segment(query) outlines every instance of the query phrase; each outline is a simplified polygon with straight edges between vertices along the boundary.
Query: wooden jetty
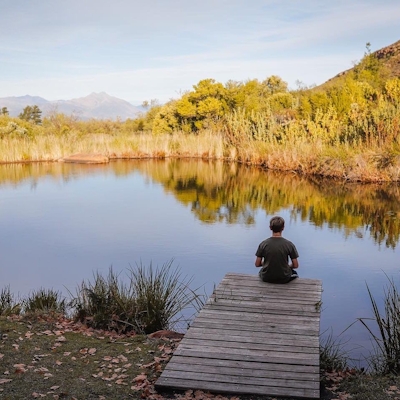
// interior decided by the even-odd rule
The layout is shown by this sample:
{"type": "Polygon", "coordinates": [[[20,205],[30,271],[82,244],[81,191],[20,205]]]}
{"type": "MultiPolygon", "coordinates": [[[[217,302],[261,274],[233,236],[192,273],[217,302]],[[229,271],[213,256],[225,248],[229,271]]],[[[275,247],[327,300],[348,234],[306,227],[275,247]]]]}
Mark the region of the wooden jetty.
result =
{"type": "Polygon", "coordinates": [[[255,275],[228,273],[209,299],[192,324],[156,383],[157,390],[174,389],[186,390],[194,389],[227,394],[245,394],[305,398],[320,399],[319,359],[319,336],[322,281],[298,278],[285,285],[264,283],[255,275]]]}

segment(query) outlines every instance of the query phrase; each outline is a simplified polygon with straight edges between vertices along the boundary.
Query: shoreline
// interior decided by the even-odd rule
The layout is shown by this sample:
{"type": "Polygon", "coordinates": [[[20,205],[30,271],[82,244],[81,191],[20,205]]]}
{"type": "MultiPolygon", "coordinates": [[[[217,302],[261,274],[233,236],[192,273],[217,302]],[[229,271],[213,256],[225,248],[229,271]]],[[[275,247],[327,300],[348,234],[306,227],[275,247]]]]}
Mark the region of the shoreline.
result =
{"type": "Polygon", "coordinates": [[[399,175],[398,179],[388,179],[387,175],[383,174],[365,178],[359,177],[351,173],[346,176],[339,177],[337,174],[309,173],[300,169],[291,169],[275,167],[270,165],[264,161],[255,162],[251,160],[234,159],[230,157],[195,155],[176,155],[172,154],[154,155],[149,154],[125,155],[117,155],[113,154],[109,155],[102,153],[91,154],[87,153],[76,153],[61,158],[57,158],[7,161],[0,161],[0,166],[14,165],[23,164],[21,165],[48,163],[54,164],[58,163],[79,164],[87,164],[91,165],[104,164],[115,161],[146,160],[161,160],[174,159],[213,161],[221,161],[227,163],[235,163],[246,166],[258,168],[264,171],[270,171],[282,173],[293,174],[303,177],[312,179],[312,178],[330,181],[357,184],[376,184],[380,185],[387,184],[400,184],[400,165],[399,168],[399,175]],[[74,156],[80,156],[81,160],[66,160],[74,156]],[[106,161],[97,161],[98,158],[108,159],[106,161]],[[82,160],[93,155],[93,160],[88,159],[82,160]]]}

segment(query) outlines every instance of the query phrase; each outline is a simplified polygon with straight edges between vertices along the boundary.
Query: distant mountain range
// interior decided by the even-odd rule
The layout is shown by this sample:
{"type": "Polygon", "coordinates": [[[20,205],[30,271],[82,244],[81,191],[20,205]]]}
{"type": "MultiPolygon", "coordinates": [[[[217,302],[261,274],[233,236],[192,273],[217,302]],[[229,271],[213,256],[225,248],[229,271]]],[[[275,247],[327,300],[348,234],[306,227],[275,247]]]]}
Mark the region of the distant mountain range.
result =
{"type": "Polygon", "coordinates": [[[43,117],[54,112],[75,116],[82,120],[95,119],[118,119],[125,120],[129,118],[133,119],[145,110],[141,107],[135,106],[124,100],[111,96],[104,92],[100,93],[92,93],[88,96],[69,100],[63,100],[49,101],[41,97],[28,95],[15,97],[8,97],[0,98],[0,109],[7,106],[10,116],[18,116],[26,106],[32,106],[37,105],[42,112],[43,117]]]}

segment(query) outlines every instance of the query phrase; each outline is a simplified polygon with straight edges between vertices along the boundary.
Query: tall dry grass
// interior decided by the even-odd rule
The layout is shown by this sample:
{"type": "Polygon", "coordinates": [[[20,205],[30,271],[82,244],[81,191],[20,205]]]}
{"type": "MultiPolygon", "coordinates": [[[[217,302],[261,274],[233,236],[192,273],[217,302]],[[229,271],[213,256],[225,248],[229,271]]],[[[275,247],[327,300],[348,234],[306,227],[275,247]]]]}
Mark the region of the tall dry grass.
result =
{"type": "Polygon", "coordinates": [[[379,102],[375,108],[367,112],[354,107],[346,118],[339,117],[334,108],[330,108],[325,112],[317,111],[313,117],[305,120],[283,119],[269,111],[247,114],[239,109],[225,116],[218,129],[209,129],[196,133],[176,132],[172,134],[156,135],[134,132],[129,124],[116,121],[92,121],[84,122],[62,116],[56,116],[52,119],[45,120],[42,127],[30,127],[28,123],[0,116],[0,162],[55,161],[75,153],[98,153],[114,158],[144,158],[199,157],[209,159],[222,159],[260,166],[270,169],[327,177],[349,181],[373,182],[386,181],[400,181],[400,106],[386,102],[379,102]]]}
{"type": "Polygon", "coordinates": [[[261,165],[269,169],[288,171],[310,175],[317,175],[351,181],[373,182],[382,181],[400,181],[400,107],[384,103],[367,114],[354,111],[346,120],[340,118],[332,107],[325,112],[318,111],[312,119],[300,120],[295,119],[279,122],[277,117],[270,113],[247,116],[240,112],[235,112],[226,117],[225,136],[227,146],[238,161],[250,164],[261,165]]]}

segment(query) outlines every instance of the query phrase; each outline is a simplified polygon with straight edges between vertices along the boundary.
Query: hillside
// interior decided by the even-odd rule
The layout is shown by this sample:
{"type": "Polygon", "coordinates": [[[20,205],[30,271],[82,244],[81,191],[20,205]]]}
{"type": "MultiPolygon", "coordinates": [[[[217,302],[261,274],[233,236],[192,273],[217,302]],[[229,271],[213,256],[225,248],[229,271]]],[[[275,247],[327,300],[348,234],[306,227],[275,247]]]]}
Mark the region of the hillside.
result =
{"type": "MultiPolygon", "coordinates": [[[[388,73],[388,77],[392,78],[395,77],[400,77],[400,40],[392,44],[376,51],[372,53],[380,62],[382,66],[384,66],[388,73]]],[[[334,77],[330,79],[324,84],[320,85],[319,87],[323,86],[327,83],[333,83],[343,76],[349,72],[353,70],[353,68],[344,71],[339,73],[334,77]]]]}
{"type": "Polygon", "coordinates": [[[42,111],[43,118],[53,112],[62,113],[68,115],[72,114],[82,120],[95,119],[118,119],[125,120],[129,118],[134,118],[142,111],[141,107],[137,107],[126,101],[109,95],[104,92],[99,93],[92,93],[88,96],[69,100],[63,100],[49,101],[43,98],[36,96],[25,96],[0,98],[0,108],[7,107],[10,116],[18,116],[26,106],[30,106],[37,105],[42,111]]]}
{"type": "Polygon", "coordinates": [[[387,68],[390,73],[390,77],[400,77],[400,40],[389,46],[383,48],[373,53],[387,68]]]}

